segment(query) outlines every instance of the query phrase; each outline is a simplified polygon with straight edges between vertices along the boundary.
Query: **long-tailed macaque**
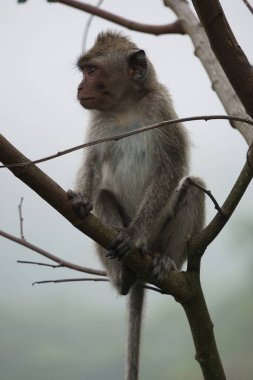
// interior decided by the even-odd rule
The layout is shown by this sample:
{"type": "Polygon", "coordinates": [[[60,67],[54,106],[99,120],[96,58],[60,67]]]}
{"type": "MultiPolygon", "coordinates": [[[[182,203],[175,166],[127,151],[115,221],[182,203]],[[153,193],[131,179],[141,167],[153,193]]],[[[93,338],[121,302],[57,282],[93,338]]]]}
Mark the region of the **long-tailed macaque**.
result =
{"type": "MultiPolygon", "coordinates": [[[[187,133],[181,124],[151,130],[116,141],[112,141],[90,147],[85,152],[85,158],[80,167],[75,191],[68,191],[69,199],[81,218],[85,218],[93,208],[94,214],[108,224],[118,228],[118,236],[111,244],[109,252],[97,245],[97,251],[107,271],[111,281],[120,294],[129,294],[129,319],[128,352],[126,380],[137,380],[138,376],[139,349],[142,311],[144,291],[143,285],[138,279],[135,273],[124,265],[124,257],[137,249],[154,254],[154,276],[159,279],[165,275],[169,269],[179,269],[186,257],[187,239],[203,228],[204,212],[204,195],[196,187],[190,186],[182,179],[188,175],[189,151],[187,133]]],[[[177,118],[170,96],[165,88],[157,79],[154,68],[144,52],[126,37],[119,33],[109,31],[99,34],[94,46],[78,60],[78,66],[83,74],[83,78],[78,88],[77,98],[82,106],[90,111],[90,119],[86,139],[88,141],[111,136],[163,121],[177,118]]],[[[200,179],[194,178],[194,182],[204,185],[200,179]]]]}

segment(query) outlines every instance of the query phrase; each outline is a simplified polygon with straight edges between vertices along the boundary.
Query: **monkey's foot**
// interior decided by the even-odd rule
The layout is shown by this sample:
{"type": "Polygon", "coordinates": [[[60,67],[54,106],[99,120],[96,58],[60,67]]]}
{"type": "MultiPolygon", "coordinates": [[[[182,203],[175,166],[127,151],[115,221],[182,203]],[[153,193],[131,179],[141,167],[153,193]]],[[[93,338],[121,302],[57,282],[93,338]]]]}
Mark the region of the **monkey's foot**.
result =
{"type": "Polygon", "coordinates": [[[88,216],[93,207],[92,203],[91,203],[86,199],[84,197],[81,193],[75,192],[71,190],[68,190],[67,193],[68,200],[69,200],[72,206],[76,212],[78,214],[79,218],[84,219],[88,216]]]}
{"type": "Polygon", "coordinates": [[[112,259],[116,259],[121,260],[129,254],[134,248],[134,247],[131,241],[131,238],[127,232],[128,231],[121,231],[116,238],[116,239],[113,240],[109,246],[109,251],[106,256],[107,258],[112,259]]]}
{"type": "Polygon", "coordinates": [[[139,240],[134,237],[135,236],[134,231],[133,231],[129,229],[125,229],[121,231],[120,231],[117,237],[112,242],[109,246],[109,251],[106,257],[110,259],[115,259],[122,260],[132,252],[136,250],[140,250],[143,253],[147,251],[147,250],[144,243],[140,242],[139,240]]]}
{"type": "Polygon", "coordinates": [[[155,254],[153,260],[153,267],[152,276],[155,280],[160,281],[162,281],[167,275],[170,270],[179,271],[175,263],[170,257],[158,254],[155,254]]]}

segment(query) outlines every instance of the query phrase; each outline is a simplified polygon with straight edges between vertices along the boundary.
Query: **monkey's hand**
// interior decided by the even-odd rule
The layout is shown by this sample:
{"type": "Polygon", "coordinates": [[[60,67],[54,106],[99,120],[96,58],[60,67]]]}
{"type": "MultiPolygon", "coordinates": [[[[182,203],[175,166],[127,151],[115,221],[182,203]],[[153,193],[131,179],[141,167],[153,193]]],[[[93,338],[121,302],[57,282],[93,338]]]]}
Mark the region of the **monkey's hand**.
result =
{"type": "Polygon", "coordinates": [[[122,229],[119,233],[117,237],[113,240],[109,246],[109,251],[106,257],[110,259],[115,259],[122,260],[132,252],[136,250],[140,250],[142,253],[147,252],[147,248],[145,243],[144,242],[140,242],[138,238],[135,238],[135,234],[134,231],[129,228],[127,229],[122,229]]]}
{"type": "Polygon", "coordinates": [[[78,215],[80,219],[85,219],[89,214],[93,207],[92,203],[91,203],[84,197],[82,193],[71,191],[73,190],[68,190],[67,193],[68,200],[69,200],[72,206],[78,215]]]}
{"type": "Polygon", "coordinates": [[[155,280],[160,281],[161,281],[166,278],[167,275],[170,270],[179,271],[174,261],[168,256],[163,255],[159,254],[155,254],[153,260],[153,265],[152,276],[155,280]]]}

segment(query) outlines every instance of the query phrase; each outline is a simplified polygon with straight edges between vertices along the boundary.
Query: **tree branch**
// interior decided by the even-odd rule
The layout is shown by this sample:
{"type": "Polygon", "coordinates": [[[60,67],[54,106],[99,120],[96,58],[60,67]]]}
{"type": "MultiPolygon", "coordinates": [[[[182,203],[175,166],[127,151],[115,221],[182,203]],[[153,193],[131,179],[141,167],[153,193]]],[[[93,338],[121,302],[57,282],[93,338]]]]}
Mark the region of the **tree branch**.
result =
{"type": "MultiPolygon", "coordinates": [[[[165,5],[172,9],[179,18],[185,31],[191,39],[195,49],[195,54],[200,60],[208,75],[212,84],[212,88],[216,93],[224,107],[228,115],[235,115],[246,118],[247,115],[243,106],[235,91],[231,85],[220,64],[216,58],[210,46],[210,44],[204,29],[186,1],[184,0],[164,0],[165,5]]],[[[231,125],[237,129],[245,139],[249,146],[253,140],[253,127],[246,126],[245,124],[235,121],[231,121],[231,125]]]]}
{"type": "Polygon", "coordinates": [[[247,156],[246,162],[239,176],[230,193],[221,208],[223,212],[227,217],[225,218],[218,212],[213,219],[201,233],[195,236],[189,241],[188,264],[188,271],[199,271],[201,257],[205,251],[207,247],[216,237],[225,225],[232,215],[234,211],[246,190],[252,179],[253,175],[253,168],[250,162],[253,162],[253,147],[252,144],[248,151],[247,156]]]}
{"type": "Polygon", "coordinates": [[[196,350],[196,354],[195,358],[201,367],[204,379],[207,380],[226,380],[226,378],[217,347],[213,331],[214,327],[210,317],[202,290],[200,280],[198,276],[195,273],[192,277],[192,283],[194,283],[196,291],[194,296],[184,302],[180,302],[186,314],[191,330],[196,350]]]}
{"type": "Polygon", "coordinates": [[[188,183],[197,188],[201,191],[205,193],[211,199],[214,204],[215,208],[220,214],[220,215],[226,219],[227,219],[227,216],[225,215],[223,211],[220,207],[214,196],[212,195],[211,191],[206,189],[197,183],[192,180],[192,178],[188,177],[190,178],[187,178],[188,183]]]}
{"type": "Polygon", "coordinates": [[[180,20],[170,24],[160,25],[152,25],[141,23],[135,22],[131,20],[126,19],[92,5],[74,0],[55,0],[50,2],[60,3],[83,11],[117,24],[132,30],[145,33],[157,35],[166,34],[184,34],[184,31],[182,30],[180,20]]]}
{"type": "MultiPolygon", "coordinates": [[[[85,26],[85,28],[82,41],[83,41],[82,46],[82,52],[85,52],[86,50],[86,46],[88,34],[90,29],[91,23],[94,17],[94,16],[95,15],[91,14],[85,26]]],[[[99,8],[103,2],[103,0],[99,0],[97,4],[96,3],[96,8],[99,8]]]]}
{"type": "Polygon", "coordinates": [[[244,53],[238,43],[223,12],[220,2],[216,0],[211,1],[207,0],[192,0],[195,9],[206,32],[212,48],[225,73],[244,106],[248,114],[253,118],[253,69],[244,53]]]}
{"type": "Polygon", "coordinates": [[[244,3],[248,8],[253,15],[253,8],[249,3],[247,0],[243,0],[244,3]]]}
{"type": "Polygon", "coordinates": [[[20,235],[23,240],[25,240],[23,229],[23,219],[24,221],[22,214],[22,210],[23,198],[22,196],[20,202],[18,206],[19,213],[20,229],[20,235]]]}
{"type": "Polygon", "coordinates": [[[54,283],[56,284],[59,283],[76,282],[84,282],[88,281],[99,282],[109,282],[109,279],[99,278],[73,278],[71,279],[65,279],[53,280],[37,281],[32,283],[32,287],[33,286],[37,284],[41,284],[54,283]]]}
{"type": "MultiPolygon", "coordinates": [[[[16,167],[10,168],[14,175],[26,184],[32,189],[61,214],[75,227],[102,246],[107,249],[111,241],[116,238],[118,232],[103,223],[98,218],[91,214],[84,220],[80,220],[67,200],[67,194],[63,189],[41,170],[33,164],[25,167],[16,167]]],[[[154,284],[168,294],[172,294],[175,298],[184,300],[189,298],[193,291],[184,272],[176,272],[170,271],[167,278],[158,283],[150,281],[153,265],[152,257],[148,255],[144,255],[138,251],[126,258],[125,263],[138,274],[141,278],[154,284]]],[[[6,165],[14,163],[25,162],[30,161],[12,145],[0,133],[0,160],[6,165]]],[[[19,244],[25,245],[24,240],[18,239],[19,244]]],[[[63,262],[55,260],[61,264],[63,262]]]]}
{"type": "Polygon", "coordinates": [[[0,236],[2,236],[21,245],[22,245],[31,250],[40,254],[45,257],[46,257],[51,260],[58,263],[62,266],[71,269],[81,272],[98,275],[102,276],[106,276],[106,272],[101,270],[97,270],[77,265],[62,259],[30,243],[23,239],[18,238],[12,235],[0,230],[0,236]]]}
{"type": "Polygon", "coordinates": [[[28,161],[20,163],[14,163],[6,165],[0,165],[0,169],[3,168],[24,167],[32,164],[36,164],[40,163],[68,154],[77,150],[85,148],[91,146],[97,145],[101,143],[112,141],[117,141],[124,138],[151,130],[163,127],[168,127],[177,123],[193,121],[202,120],[206,121],[213,120],[221,119],[228,120],[236,120],[253,126],[253,121],[239,117],[235,116],[217,115],[206,115],[202,116],[197,116],[175,119],[158,123],[137,129],[117,135],[112,136],[96,140],[76,146],[57,153],[49,156],[32,161],[28,161]]]}
{"type": "Polygon", "coordinates": [[[63,268],[64,266],[60,264],[57,265],[44,263],[31,261],[21,260],[17,260],[17,263],[23,264],[27,264],[34,265],[43,266],[52,268],[56,269],[54,268],[63,268]]]}
{"type": "MultiPolygon", "coordinates": [[[[190,323],[197,354],[196,356],[201,364],[202,371],[206,380],[224,380],[225,376],[220,362],[219,355],[216,345],[212,327],[212,323],[202,293],[198,271],[190,271],[188,265],[188,272],[183,272],[169,271],[168,276],[161,281],[153,281],[152,277],[153,261],[151,256],[147,254],[145,255],[137,251],[127,257],[123,262],[136,272],[143,281],[148,282],[155,285],[162,290],[162,293],[172,295],[177,301],[181,303],[185,310],[190,323]],[[202,349],[202,346],[208,344],[208,351],[202,349]]],[[[36,192],[66,218],[77,228],[95,240],[105,248],[107,248],[111,240],[115,238],[117,233],[112,229],[105,225],[93,215],[89,215],[84,221],[80,221],[77,217],[67,201],[66,193],[50,178],[34,165],[32,164],[23,168],[15,167],[10,169],[13,173],[36,192]]],[[[0,160],[6,165],[16,162],[25,162],[29,160],[24,156],[3,137],[0,134],[0,160]]],[[[192,241],[189,248],[193,249],[192,241]]],[[[19,239],[24,246],[24,241],[19,239]]],[[[197,256],[200,260],[201,256],[197,256]]]]}

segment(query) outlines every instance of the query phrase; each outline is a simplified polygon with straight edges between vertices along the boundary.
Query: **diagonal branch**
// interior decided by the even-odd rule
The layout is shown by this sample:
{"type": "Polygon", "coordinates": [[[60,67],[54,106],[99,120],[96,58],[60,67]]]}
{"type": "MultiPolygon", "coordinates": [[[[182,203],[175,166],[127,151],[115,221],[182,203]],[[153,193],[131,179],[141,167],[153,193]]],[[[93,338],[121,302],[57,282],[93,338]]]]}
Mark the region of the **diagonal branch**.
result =
{"type": "MultiPolygon", "coordinates": [[[[201,62],[211,82],[212,88],[216,93],[224,107],[228,115],[235,115],[243,117],[247,117],[244,107],[230,83],[215,55],[210,46],[206,33],[195,14],[189,5],[185,0],[164,0],[165,5],[170,8],[177,16],[181,20],[182,26],[191,39],[194,48],[194,52],[201,62]]],[[[253,140],[253,127],[244,125],[246,124],[235,121],[230,121],[231,125],[239,131],[245,139],[249,146],[253,140]]]]}
{"type": "MultiPolygon", "coordinates": [[[[113,229],[91,214],[83,221],[79,219],[67,199],[67,194],[63,189],[41,170],[33,164],[23,168],[17,167],[10,168],[11,172],[32,189],[61,214],[75,227],[105,248],[107,248],[112,240],[116,238],[117,232],[113,229]]],[[[181,272],[170,271],[168,277],[159,283],[155,284],[166,293],[171,294],[179,300],[188,299],[193,292],[185,273],[181,272]]],[[[142,252],[136,252],[126,259],[125,263],[132,269],[142,278],[152,283],[150,279],[153,267],[153,261],[151,256],[147,255],[143,256],[142,252]]],[[[13,163],[26,162],[29,160],[11,144],[0,134],[0,161],[6,165],[13,163]]]]}
{"type": "Polygon", "coordinates": [[[252,14],[253,14],[253,8],[247,0],[243,0],[244,4],[245,4],[252,14]]]}
{"type": "Polygon", "coordinates": [[[194,237],[189,241],[188,264],[188,270],[193,270],[198,271],[199,269],[201,257],[209,244],[214,240],[230,218],[241,199],[251,181],[253,177],[253,168],[251,164],[253,160],[253,143],[248,150],[246,162],[231,191],[221,208],[226,218],[218,212],[213,219],[202,232],[198,235],[194,237]]]}
{"type": "Polygon", "coordinates": [[[112,22],[132,30],[145,33],[157,35],[166,34],[184,34],[184,31],[182,30],[180,21],[178,20],[173,23],[169,24],[161,25],[153,25],[135,22],[131,20],[126,19],[92,5],[74,0],[47,0],[50,2],[60,3],[83,11],[104,19],[112,22]]]}
{"type": "Polygon", "coordinates": [[[32,250],[53,261],[59,263],[61,267],[62,266],[71,269],[81,272],[98,275],[102,276],[106,276],[106,272],[101,270],[97,270],[77,265],[70,262],[62,259],[32,244],[21,238],[18,238],[12,235],[0,230],[0,236],[2,236],[8,239],[26,247],[27,248],[32,250]]]}
{"type": "Polygon", "coordinates": [[[197,183],[198,182],[193,181],[191,177],[190,177],[188,178],[187,179],[188,183],[197,188],[201,191],[205,193],[211,199],[214,204],[215,208],[220,214],[222,217],[227,218],[214,196],[212,194],[210,190],[208,190],[202,186],[197,183]]]}
{"type": "Polygon", "coordinates": [[[220,2],[217,0],[192,0],[195,9],[206,32],[212,48],[215,54],[230,82],[245,108],[246,112],[253,118],[253,68],[247,58],[236,39],[232,31],[221,6],[220,2]]]}
{"type": "Polygon", "coordinates": [[[44,162],[70,153],[75,151],[81,149],[100,144],[101,143],[112,141],[117,141],[124,138],[151,130],[163,127],[168,127],[177,123],[193,121],[202,120],[206,121],[213,120],[221,119],[233,121],[237,120],[246,124],[253,126],[253,121],[236,116],[218,115],[205,115],[203,116],[197,116],[174,119],[162,122],[157,123],[143,127],[139,128],[120,134],[111,136],[104,138],[91,141],[65,150],[49,156],[32,161],[28,161],[20,163],[14,163],[6,165],[0,165],[0,169],[2,168],[23,167],[44,162]]]}

